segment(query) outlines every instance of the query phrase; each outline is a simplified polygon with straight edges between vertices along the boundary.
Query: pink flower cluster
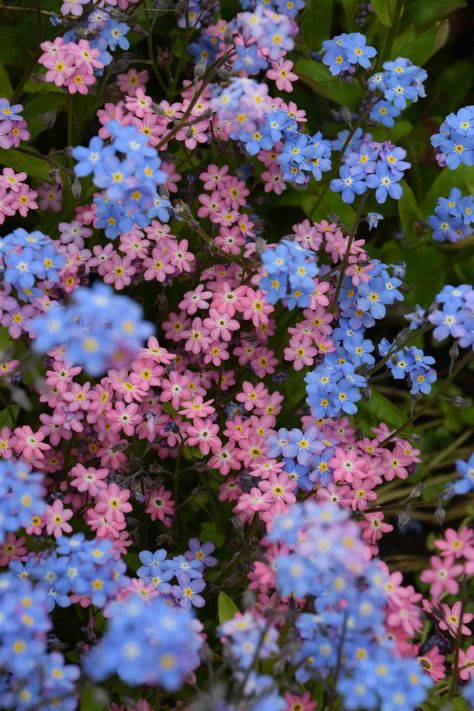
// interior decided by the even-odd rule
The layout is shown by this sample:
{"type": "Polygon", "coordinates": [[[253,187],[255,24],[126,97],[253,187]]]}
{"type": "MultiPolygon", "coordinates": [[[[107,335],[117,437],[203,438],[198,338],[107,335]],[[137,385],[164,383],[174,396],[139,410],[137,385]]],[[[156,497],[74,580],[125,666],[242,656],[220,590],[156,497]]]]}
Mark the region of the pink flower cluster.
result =
{"type": "Polygon", "coordinates": [[[17,213],[25,218],[29,211],[38,209],[38,205],[36,202],[37,192],[31,189],[25,182],[27,178],[26,172],[15,173],[12,168],[5,167],[0,175],[0,225],[4,223],[6,217],[11,217],[17,213]]]}
{"type": "Polygon", "coordinates": [[[45,81],[54,83],[57,87],[63,87],[71,94],[87,94],[90,86],[96,82],[94,71],[98,69],[103,69],[104,65],[98,58],[100,53],[98,49],[94,49],[87,40],[81,39],[77,42],[64,42],[63,37],[57,37],[52,41],[46,41],[41,44],[42,53],[39,58],[39,63],[46,68],[45,81]]]}

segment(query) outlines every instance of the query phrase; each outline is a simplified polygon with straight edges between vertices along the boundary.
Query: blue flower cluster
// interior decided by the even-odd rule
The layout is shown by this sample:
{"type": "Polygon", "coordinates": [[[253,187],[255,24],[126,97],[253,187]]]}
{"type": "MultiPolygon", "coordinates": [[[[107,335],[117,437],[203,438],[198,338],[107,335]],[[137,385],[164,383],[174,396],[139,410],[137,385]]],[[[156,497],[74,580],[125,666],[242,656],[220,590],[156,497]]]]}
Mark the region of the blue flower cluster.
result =
{"type": "Polygon", "coordinates": [[[100,282],[95,282],[90,288],[80,287],[74,292],[71,304],[64,306],[54,302],[46,313],[33,319],[30,327],[37,333],[32,345],[38,353],[46,353],[57,346],[64,346],[67,362],[82,365],[91,375],[100,375],[114,362],[118,363],[131,356],[141,347],[143,341],[153,333],[153,325],[143,320],[142,308],[129,297],[116,294],[111,287],[100,282]]]}
{"type": "Polygon", "coordinates": [[[282,456],[284,463],[284,470],[297,485],[299,489],[306,491],[313,490],[316,485],[325,486],[333,481],[331,471],[328,463],[335,453],[335,449],[326,435],[322,433],[320,429],[313,426],[302,430],[295,428],[289,430],[281,427],[276,434],[267,437],[266,444],[268,451],[268,456],[274,458],[282,456]]]}
{"type": "Polygon", "coordinates": [[[322,46],[323,52],[323,62],[334,76],[340,75],[342,73],[352,75],[355,71],[356,65],[359,65],[365,69],[371,68],[371,60],[377,53],[375,48],[367,44],[366,37],[360,33],[344,33],[329,40],[324,41],[322,46]]]}
{"type": "Polygon", "coordinates": [[[335,353],[325,356],[323,363],[319,365],[305,376],[307,401],[311,408],[312,415],[319,419],[337,417],[340,413],[355,414],[358,408],[355,403],[361,399],[362,395],[361,391],[367,384],[366,378],[355,372],[355,365],[346,358],[341,348],[342,353],[335,353]]]}
{"type": "Polygon", "coordinates": [[[12,709],[16,711],[31,711],[35,709],[65,711],[74,711],[77,707],[77,695],[75,682],[79,676],[79,668],[74,665],[66,665],[63,655],[58,652],[49,652],[47,648],[48,640],[47,635],[52,626],[47,614],[46,591],[42,588],[33,587],[30,581],[5,573],[0,576],[0,696],[2,709],[12,709]]]}
{"type": "Polygon", "coordinates": [[[259,286],[264,292],[269,303],[274,304],[280,299],[284,299],[286,307],[291,309],[297,306],[305,307],[309,305],[311,297],[314,292],[313,278],[318,274],[319,269],[315,262],[315,255],[301,247],[298,243],[287,240],[282,240],[275,249],[266,249],[262,255],[262,261],[266,274],[261,280],[259,286]]]}
{"type": "Polygon", "coordinates": [[[202,645],[202,640],[199,633],[201,628],[200,623],[192,617],[190,611],[178,607],[172,608],[162,597],[146,601],[137,595],[133,595],[121,603],[114,603],[109,609],[109,622],[104,636],[100,644],[84,659],[84,667],[89,676],[95,680],[102,680],[113,674],[117,674],[124,682],[132,686],[144,684],[149,685],[160,685],[168,691],[178,690],[186,677],[199,665],[199,652],[202,645]]]}
{"type": "Polygon", "coordinates": [[[463,284],[456,287],[447,284],[436,297],[435,301],[439,306],[429,314],[428,319],[435,326],[433,337],[440,342],[449,336],[457,340],[458,344],[464,348],[470,347],[474,349],[474,290],[472,286],[467,284],[463,284]]]}
{"type": "Polygon", "coordinates": [[[471,234],[473,230],[472,225],[474,222],[474,197],[470,195],[463,197],[461,191],[457,188],[453,188],[447,198],[441,197],[438,200],[434,215],[430,215],[427,220],[428,225],[433,231],[433,239],[438,242],[442,242],[447,240],[454,243],[471,234]]]}
{"type": "Polygon", "coordinates": [[[460,477],[454,484],[452,488],[453,493],[460,495],[464,495],[473,491],[474,491],[474,454],[473,452],[467,461],[457,460],[456,463],[456,470],[460,477]]]}
{"type": "Polygon", "coordinates": [[[3,275],[4,281],[16,289],[19,298],[25,301],[30,301],[44,294],[44,289],[51,286],[59,281],[59,271],[65,264],[65,258],[57,252],[55,242],[48,236],[39,231],[35,231],[30,234],[23,228],[17,228],[12,232],[0,239],[0,271],[3,275]],[[43,283],[40,289],[39,282],[43,283]]]}
{"type": "Polygon", "coordinates": [[[467,702],[469,704],[470,708],[474,708],[474,679],[472,676],[467,683],[463,687],[461,693],[463,697],[467,702]]]}
{"type": "Polygon", "coordinates": [[[279,651],[278,641],[279,633],[265,618],[256,616],[250,612],[237,615],[220,625],[218,629],[224,648],[224,654],[233,670],[235,680],[242,685],[242,694],[247,703],[245,707],[252,711],[283,711],[287,706],[284,700],[278,694],[278,682],[267,674],[259,674],[250,669],[258,662],[267,659],[279,651]]]}
{"type": "Polygon", "coordinates": [[[425,89],[423,82],[427,79],[427,71],[415,65],[407,58],[400,57],[394,60],[388,61],[383,64],[383,71],[378,72],[370,77],[368,83],[369,89],[373,92],[381,92],[385,100],[375,99],[370,115],[370,118],[392,128],[395,119],[406,107],[409,101],[414,103],[426,96],[425,89]]]}
{"type": "MultiPolygon", "coordinates": [[[[362,195],[369,189],[375,190],[375,197],[378,203],[383,204],[388,196],[398,200],[404,192],[398,182],[404,178],[404,172],[412,165],[405,160],[406,151],[388,141],[381,143],[373,140],[371,134],[358,130],[344,154],[338,178],[332,180],[330,186],[332,191],[341,193],[342,201],[351,204],[357,195],[362,195]]],[[[345,131],[338,134],[338,138],[333,144],[333,149],[341,148],[349,132],[345,131]]]]}
{"type": "Polygon", "coordinates": [[[278,154],[278,162],[282,170],[284,180],[299,185],[307,183],[311,174],[317,182],[322,179],[322,174],[331,169],[331,142],[323,137],[320,131],[312,136],[299,131],[296,121],[284,110],[278,110],[265,116],[265,120],[257,129],[250,133],[242,130],[237,134],[230,135],[244,143],[245,151],[251,155],[255,155],[261,150],[271,150],[281,141],[282,147],[278,154]]]}
{"type": "MultiPolygon", "coordinates": [[[[421,393],[426,394],[430,393],[432,384],[437,380],[437,375],[435,370],[431,366],[435,363],[435,359],[430,356],[425,356],[422,350],[413,346],[392,352],[387,362],[387,366],[391,373],[394,379],[402,379],[407,378],[411,387],[410,393],[414,395],[421,393]]],[[[382,339],[379,345],[380,356],[385,357],[393,347],[386,339],[382,339]]]]}
{"type": "Polygon", "coordinates": [[[399,657],[385,631],[384,620],[387,601],[386,574],[377,559],[366,555],[360,529],[347,511],[332,504],[318,504],[309,501],[302,504],[295,504],[287,514],[276,517],[269,539],[290,549],[277,557],[277,589],[281,595],[311,598],[312,612],[300,613],[296,624],[300,637],[293,653],[297,682],[304,683],[316,676],[328,677],[337,670],[337,691],[343,698],[344,709],[413,710],[422,703],[432,682],[429,676],[422,671],[416,659],[399,657]]]}
{"type": "Polygon", "coordinates": [[[92,138],[88,147],[77,146],[73,149],[72,154],[77,163],[74,169],[77,176],[82,177],[92,174],[94,184],[106,192],[94,200],[97,207],[96,226],[105,228],[106,237],[114,239],[120,234],[130,231],[134,225],[143,228],[150,224],[151,220],[155,217],[162,221],[168,221],[170,204],[168,199],[159,195],[156,187],[165,183],[167,176],[160,168],[161,161],[155,148],[149,146],[147,136],[133,126],[121,126],[116,120],[108,121],[107,128],[112,136],[112,142],[106,146],[99,137],[92,138]]]}
{"type": "Polygon", "coordinates": [[[71,596],[78,596],[95,607],[102,608],[115,597],[127,579],[124,576],[126,565],[122,560],[115,560],[111,554],[112,544],[109,540],[86,540],[82,532],[69,537],[59,537],[55,550],[39,556],[30,554],[25,561],[16,560],[10,563],[9,568],[12,575],[22,579],[28,578],[35,581],[37,589],[44,589],[46,607],[50,611],[57,607],[66,608],[71,606],[71,596]]]}
{"type": "Polygon", "coordinates": [[[356,404],[362,396],[361,390],[366,387],[367,381],[361,372],[374,363],[374,358],[371,354],[374,349],[372,341],[364,337],[365,330],[373,326],[376,320],[382,319],[386,313],[386,306],[394,304],[398,300],[403,300],[403,296],[399,288],[403,282],[395,274],[403,276],[403,268],[394,267],[394,275],[390,275],[388,266],[374,259],[368,281],[362,281],[357,287],[353,286],[351,278],[345,276],[339,300],[340,318],[339,325],[332,334],[336,347],[334,352],[327,354],[316,368],[305,376],[308,403],[311,407],[313,416],[319,418],[334,417],[341,413],[354,414],[357,410],[356,404]]]}
{"type": "Polygon", "coordinates": [[[176,556],[167,560],[167,550],[159,549],[154,552],[148,551],[140,551],[139,558],[142,565],[136,573],[147,585],[153,585],[161,595],[165,595],[170,601],[178,602],[181,607],[189,610],[191,606],[202,607],[206,602],[200,594],[206,587],[203,578],[205,567],[212,567],[217,564],[217,560],[209,554],[214,551],[214,546],[210,541],[201,545],[197,539],[190,539],[189,544],[190,550],[186,552],[184,556],[176,556]],[[171,586],[170,581],[176,577],[177,584],[171,586]]]}
{"type": "Polygon", "coordinates": [[[459,165],[464,164],[470,166],[474,164],[474,105],[470,105],[460,109],[457,113],[452,113],[447,116],[440,127],[440,132],[431,136],[431,143],[437,150],[437,159],[439,164],[443,166],[447,165],[451,169],[456,169],[459,165]]]}
{"type": "Polygon", "coordinates": [[[29,466],[23,462],[11,459],[0,461],[0,542],[4,540],[5,534],[17,531],[21,528],[25,528],[31,525],[33,517],[43,515],[45,504],[43,499],[42,474],[31,472],[29,466]]]}

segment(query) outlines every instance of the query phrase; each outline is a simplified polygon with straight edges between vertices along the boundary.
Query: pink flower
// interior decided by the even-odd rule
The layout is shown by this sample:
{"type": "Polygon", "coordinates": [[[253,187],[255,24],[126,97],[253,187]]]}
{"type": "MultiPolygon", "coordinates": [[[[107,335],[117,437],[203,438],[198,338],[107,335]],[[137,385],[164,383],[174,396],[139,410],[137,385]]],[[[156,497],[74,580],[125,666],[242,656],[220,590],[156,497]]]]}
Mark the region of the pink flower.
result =
{"type": "Polygon", "coordinates": [[[304,337],[296,342],[290,341],[290,346],[284,349],[284,356],[286,361],[293,361],[293,367],[297,372],[306,366],[312,365],[315,357],[318,353],[317,349],[312,346],[309,338],[304,337]]]}
{"type": "Polygon", "coordinates": [[[242,403],[247,411],[250,411],[256,408],[264,406],[265,402],[265,398],[268,394],[268,390],[262,382],[255,385],[248,381],[244,381],[241,392],[236,396],[236,400],[242,403]]]}
{"type": "Polygon", "coordinates": [[[43,442],[45,436],[43,432],[41,431],[34,433],[30,426],[25,425],[14,430],[14,436],[13,445],[15,452],[23,458],[28,460],[35,459],[44,459],[44,452],[50,449],[50,445],[43,442]]]}
{"type": "Polygon", "coordinates": [[[157,489],[152,490],[147,497],[146,513],[150,514],[152,521],[158,520],[162,521],[165,525],[169,526],[171,522],[170,517],[173,516],[174,508],[174,504],[171,493],[162,486],[157,489]]]}
{"type": "Polygon", "coordinates": [[[25,537],[17,538],[14,533],[8,533],[0,546],[0,566],[7,566],[12,561],[22,559],[27,554],[27,550],[24,546],[26,539],[25,537]]]}
{"type": "Polygon", "coordinates": [[[104,468],[100,469],[90,466],[86,468],[83,464],[78,463],[69,471],[69,476],[72,477],[70,484],[80,492],[87,492],[93,497],[97,496],[99,490],[106,487],[106,482],[104,481],[107,477],[109,472],[104,468]]]}
{"type": "Polygon", "coordinates": [[[461,634],[469,636],[472,632],[467,625],[474,619],[474,615],[471,613],[467,613],[463,612],[461,620],[462,602],[458,600],[451,608],[446,604],[442,604],[441,607],[443,615],[443,619],[439,623],[440,629],[448,631],[454,638],[457,634],[458,629],[461,624],[461,634]]]}
{"type": "Polygon", "coordinates": [[[141,418],[138,405],[134,403],[127,405],[123,401],[119,401],[115,404],[115,408],[109,411],[107,416],[111,425],[111,432],[119,432],[121,429],[127,436],[132,436],[135,430],[135,426],[139,423],[141,418]]]}
{"type": "Polygon", "coordinates": [[[464,566],[460,564],[454,566],[454,558],[450,557],[441,558],[437,556],[430,557],[431,565],[431,569],[425,570],[421,573],[420,577],[421,581],[425,582],[430,584],[430,592],[433,597],[437,598],[444,592],[454,595],[458,594],[459,586],[456,578],[462,574],[464,570],[464,566]]]}
{"type": "Polygon", "coordinates": [[[434,541],[442,556],[454,556],[455,559],[464,556],[466,549],[474,544],[474,532],[472,529],[464,527],[458,532],[451,528],[445,530],[444,534],[445,538],[434,541]]]}
{"type": "Polygon", "coordinates": [[[57,538],[63,535],[63,533],[68,533],[72,531],[71,525],[67,522],[73,515],[73,511],[64,508],[62,501],[60,499],[56,499],[52,505],[47,507],[45,513],[46,530],[49,535],[53,535],[57,538]]]}
{"type": "Polygon", "coordinates": [[[121,489],[117,484],[113,483],[106,487],[99,489],[97,496],[97,501],[95,507],[96,512],[104,515],[107,522],[116,523],[120,523],[124,521],[124,513],[128,513],[132,511],[132,507],[128,500],[131,493],[129,489],[121,489]]]}
{"type": "Polygon", "coordinates": [[[444,660],[444,656],[440,654],[437,645],[424,655],[416,657],[422,669],[430,675],[435,682],[442,680],[446,675],[444,660]]]}
{"type": "Polygon", "coordinates": [[[219,429],[218,425],[214,424],[209,420],[196,420],[194,424],[189,426],[187,430],[187,444],[192,447],[197,445],[202,455],[207,455],[212,450],[213,452],[221,446],[220,440],[217,436],[219,429]]]}
{"type": "Polygon", "coordinates": [[[315,711],[317,706],[317,702],[311,700],[311,696],[309,691],[304,692],[302,696],[292,694],[287,691],[284,696],[287,705],[283,711],[315,711]]]}
{"type": "Polygon", "coordinates": [[[470,645],[466,651],[459,649],[459,660],[458,664],[459,672],[459,676],[463,681],[467,681],[469,679],[474,676],[474,645],[470,645]]]}
{"type": "Polygon", "coordinates": [[[276,61],[271,62],[271,69],[266,72],[266,76],[270,79],[275,80],[277,88],[281,91],[292,92],[293,88],[292,83],[298,79],[298,76],[291,71],[294,65],[292,61],[288,60],[280,59],[276,61]]]}

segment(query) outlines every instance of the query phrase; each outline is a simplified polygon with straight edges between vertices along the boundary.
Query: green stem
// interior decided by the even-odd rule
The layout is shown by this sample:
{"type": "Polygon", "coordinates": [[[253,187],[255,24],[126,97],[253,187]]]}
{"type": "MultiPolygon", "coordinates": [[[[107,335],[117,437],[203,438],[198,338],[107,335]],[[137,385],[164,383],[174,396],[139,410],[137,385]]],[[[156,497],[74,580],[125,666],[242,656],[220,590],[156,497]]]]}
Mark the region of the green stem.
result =
{"type": "Polygon", "coordinates": [[[461,360],[449,376],[443,383],[436,394],[431,398],[421,407],[419,411],[409,418],[399,427],[381,442],[379,446],[381,447],[385,447],[387,443],[396,437],[407,427],[419,418],[424,412],[430,408],[432,404],[438,400],[441,395],[455,378],[474,356],[474,351],[469,351],[461,360]]]}
{"type": "Polygon", "coordinates": [[[352,246],[361,218],[362,213],[367,197],[367,193],[366,193],[360,197],[355,219],[352,227],[347,246],[341,265],[340,272],[336,288],[330,310],[334,311],[337,306],[338,299],[341,289],[349,259],[352,246]]]}

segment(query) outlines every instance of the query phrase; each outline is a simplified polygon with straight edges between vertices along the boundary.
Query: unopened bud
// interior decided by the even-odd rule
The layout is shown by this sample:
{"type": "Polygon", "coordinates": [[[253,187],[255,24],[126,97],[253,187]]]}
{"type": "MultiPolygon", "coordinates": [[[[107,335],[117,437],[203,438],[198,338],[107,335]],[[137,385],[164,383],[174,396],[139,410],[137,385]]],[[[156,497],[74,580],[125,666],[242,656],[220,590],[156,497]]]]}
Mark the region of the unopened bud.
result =
{"type": "Polygon", "coordinates": [[[458,358],[459,354],[459,347],[457,343],[455,341],[449,350],[449,356],[451,360],[455,360],[458,358]]]}
{"type": "Polygon", "coordinates": [[[410,498],[415,498],[420,497],[424,489],[424,485],[421,482],[415,486],[410,493],[410,498]]]}
{"type": "Polygon", "coordinates": [[[405,529],[408,525],[410,523],[411,517],[408,511],[403,511],[398,517],[398,528],[401,530],[405,529]]]}
{"type": "Polygon", "coordinates": [[[204,57],[195,65],[194,74],[194,78],[196,79],[200,79],[204,74],[206,70],[207,66],[207,61],[204,57]]]}
{"type": "Polygon", "coordinates": [[[77,199],[81,196],[82,187],[78,177],[75,177],[71,185],[71,191],[74,197],[77,199]]]}
{"type": "Polygon", "coordinates": [[[437,523],[441,526],[444,522],[446,514],[444,507],[438,506],[435,511],[435,518],[437,523]]]}
{"type": "Polygon", "coordinates": [[[340,113],[341,119],[351,127],[352,125],[351,121],[352,119],[352,114],[349,108],[345,107],[341,107],[340,113]]]}
{"type": "Polygon", "coordinates": [[[471,403],[469,400],[465,399],[460,396],[454,396],[451,400],[453,406],[457,408],[470,407],[471,403]]]}

